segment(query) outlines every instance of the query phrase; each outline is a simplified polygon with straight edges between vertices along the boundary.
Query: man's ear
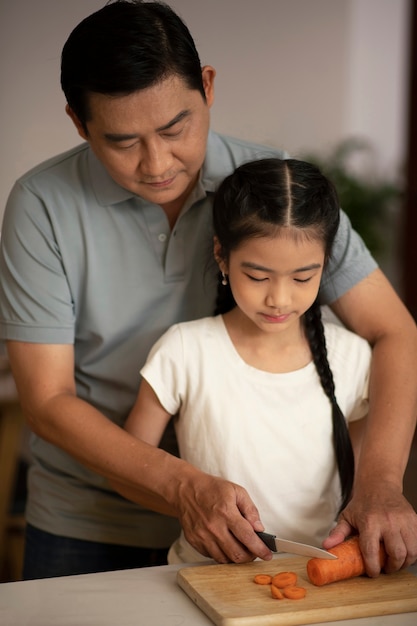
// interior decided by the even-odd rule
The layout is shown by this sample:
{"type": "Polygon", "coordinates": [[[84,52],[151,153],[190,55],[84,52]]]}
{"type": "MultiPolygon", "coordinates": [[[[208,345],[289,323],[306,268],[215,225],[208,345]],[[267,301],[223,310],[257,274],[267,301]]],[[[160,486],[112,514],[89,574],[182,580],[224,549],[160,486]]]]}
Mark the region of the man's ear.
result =
{"type": "Polygon", "coordinates": [[[218,265],[221,272],[227,273],[228,271],[228,267],[226,261],[225,261],[222,253],[222,249],[221,245],[216,236],[214,236],[213,241],[213,249],[214,257],[218,265]]]}
{"type": "Polygon", "coordinates": [[[206,99],[207,104],[210,109],[214,101],[214,81],[216,74],[216,70],[211,66],[207,65],[202,67],[202,78],[206,99]]]}
{"type": "Polygon", "coordinates": [[[88,136],[86,131],[83,125],[76,114],[75,113],[68,104],[67,104],[65,109],[67,114],[71,119],[75,126],[79,135],[85,140],[87,141],[88,140],[88,136]]]}

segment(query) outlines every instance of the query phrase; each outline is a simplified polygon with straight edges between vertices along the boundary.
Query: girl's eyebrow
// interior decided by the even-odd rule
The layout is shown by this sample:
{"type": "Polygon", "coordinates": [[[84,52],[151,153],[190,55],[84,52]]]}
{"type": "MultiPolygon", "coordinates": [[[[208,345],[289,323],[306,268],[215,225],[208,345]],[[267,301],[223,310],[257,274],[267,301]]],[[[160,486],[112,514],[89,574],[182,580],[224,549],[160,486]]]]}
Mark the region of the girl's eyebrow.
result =
{"type": "MultiPolygon", "coordinates": [[[[246,268],[261,271],[268,273],[275,273],[275,270],[271,269],[255,263],[247,262],[242,262],[241,265],[242,268],[246,268]]],[[[321,268],[323,266],[319,263],[312,263],[312,264],[292,270],[290,273],[296,273],[305,272],[321,268]]]]}

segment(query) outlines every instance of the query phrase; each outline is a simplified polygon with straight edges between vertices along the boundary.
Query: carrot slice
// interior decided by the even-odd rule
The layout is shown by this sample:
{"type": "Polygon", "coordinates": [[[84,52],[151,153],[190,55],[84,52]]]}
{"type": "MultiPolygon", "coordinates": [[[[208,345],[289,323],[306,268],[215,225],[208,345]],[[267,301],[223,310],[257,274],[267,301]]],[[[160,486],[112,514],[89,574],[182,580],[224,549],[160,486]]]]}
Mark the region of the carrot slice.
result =
{"type": "Polygon", "coordinates": [[[267,574],[258,574],[254,576],[254,581],[256,584],[265,585],[271,584],[272,578],[273,577],[267,574]]]}
{"type": "MultiPolygon", "coordinates": [[[[359,546],[359,539],[357,535],[328,550],[337,556],[338,560],[329,560],[317,558],[310,559],[307,563],[307,574],[311,583],[317,586],[322,586],[336,581],[343,580],[359,576],[365,573],[365,568],[364,561],[359,546]]],[[[385,551],[381,543],[380,550],[380,562],[382,568],[385,558],[385,551]]]]}
{"type": "Polygon", "coordinates": [[[279,588],[272,584],[271,587],[271,594],[274,599],[280,599],[278,600],[284,599],[284,597],[283,593],[280,588],[279,588]]]}
{"type": "Polygon", "coordinates": [[[297,581],[297,573],[290,571],[286,571],[278,573],[272,577],[272,584],[277,587],[282,589],[288,586],[294,586],[297,581]]]}
{"type": "Polygon", "coordinates": [[[283,594],[286,598],[296,600],[304,598],[306,595],[306,590],[304,587],[294,586],[287,586],[289,587],[285,587],[282,591],[283,594]]]}

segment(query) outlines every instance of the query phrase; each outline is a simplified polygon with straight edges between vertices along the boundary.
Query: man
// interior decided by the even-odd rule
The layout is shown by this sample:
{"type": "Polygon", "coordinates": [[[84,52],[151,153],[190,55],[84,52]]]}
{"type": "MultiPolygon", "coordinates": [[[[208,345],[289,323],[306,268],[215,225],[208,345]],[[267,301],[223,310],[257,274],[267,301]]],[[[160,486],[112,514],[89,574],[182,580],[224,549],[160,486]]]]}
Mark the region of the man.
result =
{"type": "MultiPolygon", "coordinates": [[[[191,545],[220,562],[272,557],[253,531],[263,528],[254,504],[244,488],[200,472],[172,454],[137,441],[121,428],[137,394],[138,373],[152,344],[170,324],[213,313],[217,274],[209,263],[212,248],[211,209],[212,195],[221,180],[244,160],[284,153],[209,133],[209,111],[214,99],[214,68],[201,65],[186,25],[167,7],[157,3],[115,2],[92,14],[74,29],[63,49],[61,81],[67,100],[67,111],[85,144],[36,167],[17,182],[10,195],[2,229],[0,268],[1,338],[5,339],[23,410],[33,432],[32,447],[34,462],[29,474],[28,521],[24,578],[34,578],[163,563],[167,549],[179,532],[178,518],[191,545]],[[120,483],[142,507],[119,496],[109,483],[120,483]]],[[[322,297],[349,327],[373,344],[370,417],[352,498],[332,536],[325,541],[328,548],[358,530],[369,574],[378,575],[377,548],[382,539],[389,555],[385,569],[389,572],[407,566],[417,558],[417,516],[402,495],[401,486],[414,427],[417,404],[414,376],[417,363],[417,337],[414,322],[342,213],[335,254],[322,283],[322,297]]],[[[170,430],[164,446],[173,452],[170,430]]]]}

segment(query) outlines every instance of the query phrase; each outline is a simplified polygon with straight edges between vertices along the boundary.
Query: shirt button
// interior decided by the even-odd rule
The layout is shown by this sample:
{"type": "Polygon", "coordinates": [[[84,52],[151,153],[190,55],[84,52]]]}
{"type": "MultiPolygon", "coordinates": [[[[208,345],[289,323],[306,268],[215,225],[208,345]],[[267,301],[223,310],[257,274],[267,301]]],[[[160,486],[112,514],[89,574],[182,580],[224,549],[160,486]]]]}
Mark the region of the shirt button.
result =
{"type": "Polygon", "coordinates": [[[160,233],[158,236],[158,240],[161,242],[165,242],[167,238],[167,235],[164,233],[160,233]]]}

